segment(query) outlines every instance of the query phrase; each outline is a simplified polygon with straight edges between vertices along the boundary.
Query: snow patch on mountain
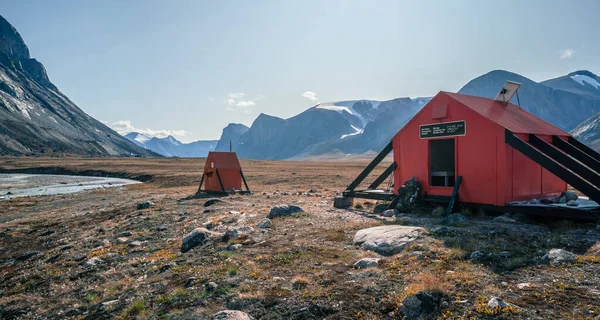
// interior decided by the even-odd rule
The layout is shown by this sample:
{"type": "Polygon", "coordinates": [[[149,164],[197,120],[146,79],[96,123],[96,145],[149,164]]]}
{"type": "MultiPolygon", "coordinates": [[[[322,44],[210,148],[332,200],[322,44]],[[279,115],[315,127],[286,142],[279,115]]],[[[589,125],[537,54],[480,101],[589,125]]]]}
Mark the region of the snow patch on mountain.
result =
{"type": "Polygon", "coordinates": [[[579,74],[571,76],[571,80],[572,79],[577,82],[581,85],[585,86],[586,83],[592,86],[597,89],[600,88],[600,84],[597,80],[590,77],[586,75],[582,75],[579,74]]]}
{"type": "Polygon", "coordinates": [[[343,139],[350,136],[354,136],[360,134],[364,132],[364,130],[356,127],[352,125],[351,126],[355,131],[354,133],[346,134],[341,136],[340,139],[343,139]]]}
{"type": "Polygon", "coordinates": [[[345,112],[355,117],[360,121],[361,125],[360,129],[364,129],[367,124],[373,120],[373,117],[363,114],[352,107],[359,102],[364,102],[370,104],[371,109],[377,110],[382,101],[366,100],[352,100],[350,101],[343,101],[322,103],[316,106],[317,109],[320,109],[334,111],[342,114],[345,112]]]}

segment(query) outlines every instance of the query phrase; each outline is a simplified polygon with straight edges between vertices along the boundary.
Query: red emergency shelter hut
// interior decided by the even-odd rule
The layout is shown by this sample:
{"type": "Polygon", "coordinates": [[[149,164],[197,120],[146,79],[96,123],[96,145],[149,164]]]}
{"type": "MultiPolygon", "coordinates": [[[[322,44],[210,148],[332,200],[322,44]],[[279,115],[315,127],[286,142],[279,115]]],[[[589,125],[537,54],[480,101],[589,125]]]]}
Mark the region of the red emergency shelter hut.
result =
{"type": "MultiPolygon", "coordinates": [[[[400,184],[414,177],[422,185],[421,198],[450,203],[450,208],[455,200],[470,204],[479,204],[503,208],[518,201],[556,197],[566,190],[568,183],[594,200],[597,209],[600,198],[600,155],[575,139],[567,132],[550,124],[517,106],[501,98],[507,90],[503,88],[496,100],[448,92],[440,92],[397,133],[386,147],[345,191],[343,196],[385,200],[390,200],[398,196],[400,184]],[[381,176],[374,181],[367,190],[355,190],[369,173],[389,152],[393,152],[394,161],[381,176]],[[376,188],[392,173],[396,187],[388,194],[376,188]]],[[[508,82],[515,85],[514,92],[520,84],[508,82]]]]}
{"type": "Polygon", "coordinates": [[[247,184],[240,165],[239,161],[235,152],[209,152],[206,161],[199,189],[200,192],[204,181],[204,191],[213,192],[228,192],[232,190],[241,191],[243,182],[248,192],[250,191],[247,184]]]}

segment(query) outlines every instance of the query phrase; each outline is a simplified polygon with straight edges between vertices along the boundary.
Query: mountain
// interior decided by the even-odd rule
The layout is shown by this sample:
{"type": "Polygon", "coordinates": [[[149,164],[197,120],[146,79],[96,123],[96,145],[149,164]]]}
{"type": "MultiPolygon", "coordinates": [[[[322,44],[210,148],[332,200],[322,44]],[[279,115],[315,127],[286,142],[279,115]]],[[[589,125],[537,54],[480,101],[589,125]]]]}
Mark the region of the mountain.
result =
{"type": "Polygon", "coordinates": [[[520,75],[502,70],[495,70],[472,80],[463,87],[459,92],[465,94],[490,98],[494,98],[506,80],[516,81],[522,84],[518,91],[518,95],[513,96],[511,102],[519,106],[520,99],[520,106],[524,109],[541,118],[569,132],[590,116],[600,111],[600,98],[595,98],[589,95],[585,95],[553,88],[542,83],[538,83],[520,75]]]}
{"type": "Polygon", "coordinates": [[[289,119],[284,119],[264,114],[259,115],[250,128],[229,126],[223,130],[223,135],[216,150],[228,150],[229,139],[233,141],[234,149],[241,157],[260,159],[295,159],[335,152],[350,153],[363,153],[373,149],[379,151],[404,124],[428,102],[429,98],[402,98],[386,101],[364,100],[341,101],[319,104],[289,119]],[[234,133],[233,128],[240,129],[234,133]]]}
{"type": "Polygon", "coordinates": [[[548,80],[541,82],[543,84],[552,88],[570,92],[584,96],[587,96],[591,98],[600,99],[600,77],[589,71],[585,70],[580,70],[561,77],[548,80]]]}
{"type": "Polygon", "coordinates": [[[231,123],[223,129],[220,139],[218,141],[215,151],[230,151],[230,141],[233,151],[237,151],[239,146],[239,140],[242,135],[247,132],[249,128],[243,124],[231,123]]]}
{"type": "Polygon", "coordinates": [[[43,65],[31,56],[28,48],[17,31],[10,23],[0,16],[0,155],[32,155],[44,153],[63,153],[100,156],[128,156],[133,155],[154,156],[158,155],[131,142],[81,110],[52,84],[43,65]]]}
{"type": "Polygon", "coordinates": [[[202,140],[189,143],[183,143],[171,136],[163,138],[151,137],[136,132],[132,132],[124,136],[128,139],[139,146],[157,153],[164,156],[171,157],[206,157],[209,151],[214,151],[217,144],[217,140],[202,140]]]}
{"type": "Polygon", "coordinates": [[[583,122],[570,132],[577,139],[586,144],[596,151],[600,152],[600,111],[583,122]]]}

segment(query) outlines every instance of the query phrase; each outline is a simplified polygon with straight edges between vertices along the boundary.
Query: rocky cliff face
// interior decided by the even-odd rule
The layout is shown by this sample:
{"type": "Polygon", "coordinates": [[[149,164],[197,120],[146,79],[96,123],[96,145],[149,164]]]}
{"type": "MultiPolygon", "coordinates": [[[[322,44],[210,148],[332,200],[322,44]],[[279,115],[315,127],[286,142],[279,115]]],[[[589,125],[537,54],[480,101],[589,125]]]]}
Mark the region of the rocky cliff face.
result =
{"type": "Polygon", "coordinates": [[[231,140],[232,147],[234,152],[239,149],[240,140],[239,142],[241,136],[248,131],[249,128],[242,124],[232,123],[223,129],[221,136],[216,146],[215,151],[227,152],[230,151],[230,142],[231,140]]]}
{"type": "Polygon", "coordinates": [[[48,153],[64,153],[103,156],[128,156],[132,155],[157,156],[153,152],[137,146],[103,124],[86,114],[56,88],[50,81],[43,65],[35,59],[31,58],[28,49],[20,35],[11,24],[0,15],[0,154],[22,155],[48,153]]]}
{"type": "Polygon", "coordinates": [[[600,112],[599,112],[586,120],[570,132],[577,139],[586,144],[596,151],[600,152],[600,112]]]}

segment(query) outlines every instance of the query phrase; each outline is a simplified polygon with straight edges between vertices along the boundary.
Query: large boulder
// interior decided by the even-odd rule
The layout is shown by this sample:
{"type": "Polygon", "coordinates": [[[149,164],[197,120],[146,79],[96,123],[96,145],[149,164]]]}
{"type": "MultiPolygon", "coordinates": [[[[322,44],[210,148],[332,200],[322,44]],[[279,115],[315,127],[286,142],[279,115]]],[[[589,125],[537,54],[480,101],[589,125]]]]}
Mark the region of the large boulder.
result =
{"type": "Polygon", "coordinates": [[[547,254],[542,257],[543,260],[547,261],[551,264],[569,263],[575,261],[576,255],[568,251],[562,249],[558,249],[554,248],[556,249],[551,249],[547,254]]]}
{"type": "Polygon", "coordinates": [[[356,234],[353,240],[354,244],[361,245],[361,249],[370,250],[385,256],[389,256],[399,253],[406,245],[419,237],[419,236],[425,229],[419,227],[415,227],[394,225],[390,225],[384,226],[375,227],[359,230],[356,234]]]}
{"type": "Polygon", "coordinates": [[[424,319],[431,318],[440,312],[440,306],[442,301],[443,295],[442,293],[433,291],[420,291],[407,297],[403,300],[399,310],[404,316],[407,319],[424,319]]]}
{"type": "Polygon", "coordinates": [[[233,310],[226,310],[215,313],[211,318],[213,320],[254,320],[254,318],[246,313],[241,311],[233,310]]]}
{"type": "Polygon", "coordinates": [[[303,212],[305,211],[301,208],[297,206],[291,205],[278,205],[280,206],[273,207],[270,211],[268,218],[271,219],[278,217],[284,216],[288,216],[299,212],[303,212]]]}
{"type": "Polygon", "coordinates": [[[183,238],[182,241],[181,252],[183,253],[187,252],[193,248],[198,246],[203,245],[210,241],[210,231],[205,228],[196,228],[183,238]]]}

